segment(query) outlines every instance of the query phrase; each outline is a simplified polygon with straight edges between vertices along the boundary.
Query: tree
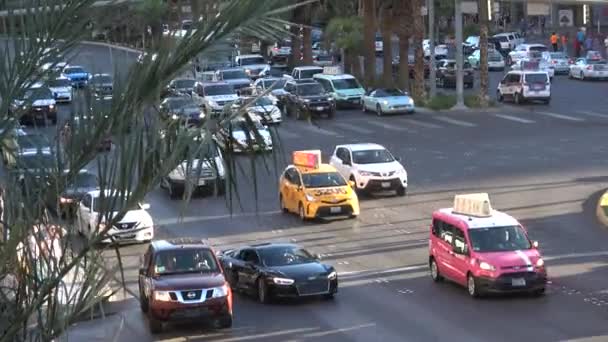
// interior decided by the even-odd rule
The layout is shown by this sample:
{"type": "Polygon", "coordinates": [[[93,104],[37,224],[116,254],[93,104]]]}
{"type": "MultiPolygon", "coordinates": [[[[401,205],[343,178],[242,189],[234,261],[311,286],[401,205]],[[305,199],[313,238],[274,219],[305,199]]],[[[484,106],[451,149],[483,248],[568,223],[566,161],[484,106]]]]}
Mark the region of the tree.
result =
{"type": "Polygon", "coordinates": [[[159,43],[162,36],[162,20],[165,15],[166,17],[168,6],[164,0],[145,0],[137,4],[137,13],[142,23],[143,36],[145,37],[148,33],[148,26],[151,30],[150,34],[153,46],[158,46],[159,43]]]}
{"type": "Polygon", "coordinates": [[[489,14],[488,2],[484,0],[479,0],[479,14],[480,36],[479,44],[480,54],[480,62],[479,66],[480,70],[480,79],[479,102],[482,107],[488,106],[489,98],[488,92],[489,90],[488,56],[488,28],[489,24],[488,20],[489,14]]]}
{"type": "Polygon", "coordinates": [[[412,26],[411,22],[412,16],[411,7],[409,3],[405,1],[399,1],[396,7],[395,16],[399,19],[397,24],[396,31],[399,41],[399,54],[398,77],[398,83],[400,88],[408,92],[410,87],[409,81],[410,79],[409,60],[410,38],[411,38],[412,26]]]}
{"type": "MultiPolygon", "coordinates": [[[[422,8],[422,0],[411,0],[411,10],[412,16],[415,56],[414,77],[413,96],[418,101],[425,98],[424,67],[424,52],[422,44],[424,36],[424,25],[421,14],[422,8]]],[[[434,82],[434,79],[429,81],[434,82]]]]}
{"type": "Polygon", "coordinates": [[[302,39],[302,50],[303,54],[302,57],[304,65],[312,65],[312,41],[311,30],[313,11],[312,4],[306,4],[303,9],[301,7],[299,10],[304,12],[302,16],[303,20],[302,39]]]}
{"type": "Polygon", "coordinates": [[[365,82],[367,86],[371,86],[375,84],[376,80],[376,67],[375,44],[375,37],[377,28],[376,25],[376,0],[362,0],[363,16],[363,45],[364,67],[365,82]]]}
{"type": "MultiPolygon", "coordinates": [[[[125,290],[120,264],[115,268],[105,264],[100,251],[95,248],[102,239],[110,238],[107,231],[124,216],[127,208],[141,202],[149,191],[158,186],[160,179],[183,163],[191,165],[194,159],[215,163],[205,152],[214,147],[213,139],[227,137],[217,127],[230,127],[232,119],[243,117],[259,146],[265,143],[251,120],[244,112],[227,109],[221,116],[205,118],[202,127],[188,128],[169,118],[164,118],[154,111],[161,90],[198,54],[212,54],[214,46],[241,31],[256,37],[284,33],[284,22],[275,17],[291,9],[292,0],[232,0],[225,3],[222,11],[171,47],[158,44],[140,63],[136,63],[126,74],[115,77],[115,94],[109,107],[102,107],[85,93],[79,95],[82,106],[74,106],[74,118],[69,121],[75,127],[58,146],[61,153],[28,166],[19,160],[17,168],[0,176],[4,199],[2,209],[1,224],[8,234],[0,242],[0,333],[0,341],[51,341],[63,334],[68,326],[102,300],[109,281],[119,282],[125,290]],[[74,223],[61,220],[49,212],[56,208],[59,196],[74,179],[79,170],[91,163],[95,163],[104,200],[99,214],[104,220],[91,229],[91,237],[82,240],[82,245],[75,249],[65,235],[78,231],[74,223]],[[113,136],[113,151],[99,156],[96,149],[107,136],[113,136]],[[79,285],[70,289],[64,284],[68,280],[79,285]]],[[[29,104],[18,102],[32,83],[56,76],[51,69],[40,68],[47,63],[55,64],[61,61],[59,56],[74,52],[77,44],[91,35],[86,28],[90,13],[95,12],[94,0],[65,1],[57,0],[37,0],[44,4],[21,19],[28,24],[18,28],[19,18],[12,12],[8,12],[7,29],[8,37],[0,47],[5,57],[4,63],[0,63],[0,91],[2,95],[0,125],[0,144],[4,145],[8,134],[16,129],[29,104]]],[[[237,166],[231,147],[238,142],[229,141],[222,151],[225,157],[228,187],[227,202],[231,209],[233,194],[238,191],[234,177],[237,166]]],[[[191,183],[183,197],[186,205],[192,190],[191,183]]],[[[255,161],[250,164],[249,174],[256,174],[255,161]]],[[[251,149],[245,147],[251,159],[258,158],[251,149]]],[[[118,261],[121,251],[115,247],[118,261]]]]}
{"type": "Polygon", "coordinates": [[[334,41],[337,48],[344,50],[344,60],[345,72],[355,74],[355,76],[359,76],[360,68],[358,60],[358,56],[361,51],[361,47],[363,42],[363,38],[361,34],[363,26],[363,22],[359,16],[353,16],[349,17],[336,17],[329,22],[324,33],[324,39],[327,41],[334,41]]]}
{"type": "Polygon", "coordinates": [[[392,39],[394,26],[394,9],[393,0],[386,0],[380,5],[381,30],[383,45],[383,75],[382,82],[385,87],[390,87],[394,84],[392,65],[392,39]]]}

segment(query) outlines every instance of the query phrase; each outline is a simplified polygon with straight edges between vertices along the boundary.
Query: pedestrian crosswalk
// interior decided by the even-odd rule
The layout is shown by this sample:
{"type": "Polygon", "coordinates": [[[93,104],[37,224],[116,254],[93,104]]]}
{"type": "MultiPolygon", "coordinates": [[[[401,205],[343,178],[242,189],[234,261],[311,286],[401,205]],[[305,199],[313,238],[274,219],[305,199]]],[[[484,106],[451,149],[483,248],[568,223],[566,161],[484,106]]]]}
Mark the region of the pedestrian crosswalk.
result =
{"type": "Polygon", "coordinates": [[[450,129],[473,130],[486,127],[490,129],[497,127],[497,121],[499,126],[509,123],[519,126],[551,123],[574,124],[586,122],[596,122],[604,120],[608,123],[608,112],[583,110],[570,112],[566,114],[547,111],[512,112],[512,111],[501,112],[481,114],[423,114],[408,116],[397,116],[382,118],[369,116],[339,117],[333,120],[320,120],[314,123],[299,121],[286,120],[277,130],[282,139],[310,139],[319,136],[342,138],[347,136],[368,137],[380,136],[384,134],[423,134],[428,131],[443,129],[450,129]]]}

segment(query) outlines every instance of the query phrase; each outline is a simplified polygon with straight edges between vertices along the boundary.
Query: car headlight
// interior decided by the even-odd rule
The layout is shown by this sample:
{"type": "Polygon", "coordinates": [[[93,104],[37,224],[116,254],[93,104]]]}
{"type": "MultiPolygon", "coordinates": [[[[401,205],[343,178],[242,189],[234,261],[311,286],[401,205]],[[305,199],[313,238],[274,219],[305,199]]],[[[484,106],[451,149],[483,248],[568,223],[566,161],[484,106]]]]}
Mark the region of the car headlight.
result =
{"type": "Polygon", "coordinates": [[[315,202],[316,200],[317,199],[313,196],[309,194],[305,194],[305,198],[306,196],[307,201],[311,202],[315,202]]]}
{"type": "Polygon", "coordinates": [[[217,107],[219,106],[218,103],[212,100],[209,100],[208,103],[211,107],[217,107]]]}
{"type": "Polygon", "coordinates": [[[272,278],[274,284],[281,285],[292,285],[295,281],[292,279],[276,277],[272,278]]]}
{"type": "Polygon", "coordinates": [[[250,75],[251,71],[250,69],[246,69],[244,70],[246,74],[250,75]]]}
{"type": "Polygon", "coordinates": [[[172,118],[173,120],[177,120],[178,119],[178,115],[174,114],[173,113],[172,118]]]}
{"type": "Polygon", "coordinates": [[[332,272],[328,274],[327,278],[329,279],[333,279],[337,278],[337,273],[336,271],[332,271],[332,272]]]}
{"type": "Polygon", "coordinates": [[[544,260],[541,258],[539,258],[536,263],[536,267],[540,268],[544,267],[544,260]]]}
{"type": "Polygon", "coordinates": [[[385,105],[388,105],[388,101],[384,100],[382,103],[385,105]]]}
{"type": "Polygon", "coordinates": [[[68,198],[60,197],[60,203],[64,204],[69,203],[71,203],[75,201],[71,198],[68,198]]]}
{"type": "Polygon", "coordinates": [[[205,117],[205,113],[203,112],[201,112],[198,117],[201,119],[203,119],[205,117]]]}
{"type": "Polygon", "coordinates": [[[325,100],[331,102],[335,100],[331,97],[327,97],[325,100]]]}
{"type": "Polygon", "coordinates": [[[310,99],[304,99],[304,102],[309,103],[310,101],[310,99]]]}
{"type": "Polygon", "coordinates": [[[50,110],[54,109],[55,105],[51,104],[49,105],[49,109],[52,109],[50,110]]]}
{"type": "Polygon", "coordinates": [[[161,301],[165,302],[172,301],[170,294],[168,291],[154,291],[154,299],[157,301],[161,301]]]}
{"type": "Polygon", "coordinates": [[[213,291],[212,298],[219,298],[228,296],[229,292],[229,288],[228,285],[224,284],[224,285],[219,287],[213,288],[213,291]]]}
{"type": "Polygon", "coordinates": [[[413,105],[414,105],[414,100],[411,98],[408,99],[408,104],[413,105]]]}
{"type": "Polygon", "coordinates": [[[368,177],[373,175],[372,174],[371,172],[363,171],[359,171],[359,175],[364,177],[368,177]]]}
{"type": "Polygon", "coordinates": [[[480,265],[479,265],[482,270],[493,271],[495,270],[495,267],[487,263],[482,261],[481,263],[480,261],[480,265]]]}

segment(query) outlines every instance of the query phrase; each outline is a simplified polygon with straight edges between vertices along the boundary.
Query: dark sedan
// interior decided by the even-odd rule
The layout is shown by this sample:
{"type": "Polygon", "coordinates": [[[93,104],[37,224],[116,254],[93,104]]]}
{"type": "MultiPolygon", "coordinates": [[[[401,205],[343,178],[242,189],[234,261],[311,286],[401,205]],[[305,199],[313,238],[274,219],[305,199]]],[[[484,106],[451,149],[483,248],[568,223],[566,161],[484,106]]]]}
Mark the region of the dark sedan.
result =
{"type": "Polygon", "coordinates": [[[191,96],[193,91],[196,80],[189,78],[179,78],[171,81],[168,85],[163,91],[161,95],[161,98],[182,96],[186,95],[191,96]]]}
{"type": "Polygon", "coordinates": [[[199,125],[204,117],[204,114],[199,105],[189,96],[181,96],[179,97],[169,97],[163,100],[160,105],[160,111],[163,116],[168,119],[177,120],[189,125],[199,125]]]}
{"type": "Polygon", "coordinates": [[[226,251],[220,254],[220,260],[225,270],[227,278],[233,289],[255,295],[260,303],[268,303],[274,298],[295,298],[313,296],[321,296],[331,300],[338,291],[338,277],[337,272],[332,266],[321,263],[318,257],[313,255],[303,248],[293,244],[264,243],[250,246],[239,249],[226,251]]]}
{"type": "MultiPolygon", "coordinates": [[[[442,87],[456,87],[456,61],[452,60],[444,59],[439,62],[437,70],[436,81],[437,86],[442,87]]],[[[474,84],[474,79],[473,68],[468,62],[464,62],[463,66],[464,72],[463,78],[464,86],[469,88],[473,88],[474,84]]]]}
{"type": "Polygon", "coordinates": [[[65,190],[60,195],[58,199],[57,198],[59,212],[62,217],[73,217],[77,205],[84,195],[91,191],[98,190],[99,188],[99,181],[96,175],[86,170],[82,170],[78,174],[74,175],[73,180],[67,184],[65,190]]]}

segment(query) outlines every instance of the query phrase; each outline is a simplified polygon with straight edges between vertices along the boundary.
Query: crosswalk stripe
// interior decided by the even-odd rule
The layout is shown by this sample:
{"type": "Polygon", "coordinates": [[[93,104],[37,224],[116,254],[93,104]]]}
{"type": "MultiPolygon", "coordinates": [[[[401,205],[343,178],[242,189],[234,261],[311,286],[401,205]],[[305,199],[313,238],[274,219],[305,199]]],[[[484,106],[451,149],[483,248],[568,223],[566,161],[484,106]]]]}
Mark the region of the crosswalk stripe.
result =
{"type": "Polygon", "coordinates": [[[404,126],[405,125],[391,125],[383,122],[375,121],[370,121],[366,124],[372,125],[385,130],[403,132],[415,133],[416,131],[404,126]]]}
{"type": "Polygon", "coordinates": [[[351,124],[343,122],[335,122],[334,125],[342,128],[347,130],[351,130],[358,133],[365,134],[370,134],[374,133],[372,130],[356,126],[356,125],[351,124]]]}
{"type": "Polygon", "coordinates": [[[334,131],[321,128],[312,124],[304,123],[303,124],[298,126],[298,128],[300,128],[310,132],[320,134],[332,136],[342,137],[342,135],[334,131]]]}
{"type": "Polygon", "coordinates": [[[432,128],[436,129],[438,128],[442,128],[442,126],[426,122],[421,121],[414,119],[407,118],[407,119],[402,120],[406,125],[409,124],[426,128],[432,128]]]}
{"type": "Polygon", "coordinates": [[[571,121],[575,121],[579,122],[584,121],[584,119],[570,116],[555,113],[547,112],[534,112],[537,114],[543,115],[555,118],[571,121]]]}
{"type": "Polygon", "coordinates": [[[601,118],[608,119],[608,114],[602,114],[590,111],[578,111],[576,112],[585,115],[597,117],[601,118]]]}
{"type": "Polygon", "coordinates": [[[529,124],[531,123],[535,123],[535,121],[521,118],[509,115],[503,114],[492,114],[495,116],[504,119],[518,122],[523,123],[529,124]]]}
{"type": "Polygon", "coordinates": [[[466,127],[476,127],[477,125],[472,123],[455,119],[447,117],[438,116],[433,118],[441,121],[459,126],[466,127]]]}

